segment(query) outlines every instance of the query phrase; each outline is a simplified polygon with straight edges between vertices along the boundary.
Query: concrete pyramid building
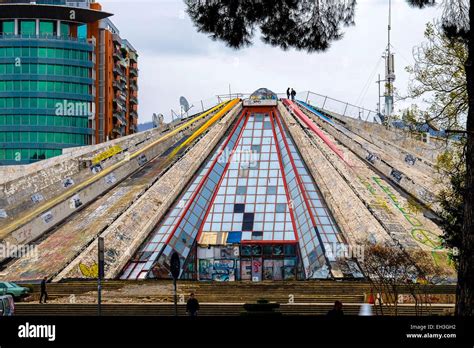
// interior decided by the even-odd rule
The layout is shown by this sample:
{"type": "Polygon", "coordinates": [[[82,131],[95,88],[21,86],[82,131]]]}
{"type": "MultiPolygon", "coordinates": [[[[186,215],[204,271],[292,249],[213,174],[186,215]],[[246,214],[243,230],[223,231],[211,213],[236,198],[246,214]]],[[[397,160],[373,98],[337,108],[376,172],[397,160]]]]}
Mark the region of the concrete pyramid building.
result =
{"type": "MultiPolygon", "coordinates": [[[[177,252],[181,261],[181,279],[216,281],[261,280],[363,279],[363,246],[366,242],[395,244],[404,249],[421,249],[432,255],[433,261],[453,271],[440,239],[442,232],[436,222],[436,194],[443,187],[433,165],[439,152],[436,147],[420,141],[400,137],[400,132],[332,112],[309,102],[281,99],[268,89],[261,88],[245,99],[231,99],[191,117],[116,141],[108,147],[84,149],[76,155],[70,153],[68,161],[89,162],[74,174],[58,171],[57,164],[51,164],[56,176],[48,185],[31,185],[32,180],[41,180],[50,169],[47,162],[29,182],[35,192],[22,193],[23,207],[6,209],[0,237],[4,242],[35,243],[41,255],[27,255],[8,262],[0,274],[1,279],[36,280],[48,275],[53,281],[97,277],[97,236],[105,241],[105,278],[129,280],[170,278],[170,256],[177,252]],[[47,189],[47,202],[34,206],[28,198],[41,192],[47,189]],[[54,180],[64,183],[67,178],[74,184],[57,188],[54,180]]],[[[10,190],[24,180],[22,174],[1,185],[10,190]]]]}
{"type": "Polygon", "coordinates": [[[309,173],[291,137],[277,108],[277,96],[266,90],[259,90],[250,97],[260,102],[244,107],[240,112],[236,121],[189,186],[172,207],[167,216],[155,229],[123,272],[122,279],[142,279],[146,277],[166,277],[169,272],[169,259],[175,250],[182,259],[184,278],[210,280],[262,280],[306,278],[328,278],[336,260],[326,250],[328,245],[347,243],[330,211],[316,183],[309,173]]]}

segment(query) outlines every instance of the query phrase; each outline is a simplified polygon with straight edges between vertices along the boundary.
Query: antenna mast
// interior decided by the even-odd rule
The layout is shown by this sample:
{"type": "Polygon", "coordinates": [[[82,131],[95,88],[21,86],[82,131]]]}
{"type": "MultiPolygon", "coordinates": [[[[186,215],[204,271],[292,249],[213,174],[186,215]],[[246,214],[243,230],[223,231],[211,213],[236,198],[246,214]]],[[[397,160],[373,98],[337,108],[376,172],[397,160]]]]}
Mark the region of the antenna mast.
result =
{"type": "Polygon", "coordinates": [[[385,95],[384,93],[385,101],[385,115],[388,126],[391,120],[391,115],[393,111],[393,82],[395,81],[394,66],[394,56],[391,50],[390,38],[391,30],[391,0],[389,0],[388,30],[388,40],[385,58],[386,67],[385,76],[385,95]]]}

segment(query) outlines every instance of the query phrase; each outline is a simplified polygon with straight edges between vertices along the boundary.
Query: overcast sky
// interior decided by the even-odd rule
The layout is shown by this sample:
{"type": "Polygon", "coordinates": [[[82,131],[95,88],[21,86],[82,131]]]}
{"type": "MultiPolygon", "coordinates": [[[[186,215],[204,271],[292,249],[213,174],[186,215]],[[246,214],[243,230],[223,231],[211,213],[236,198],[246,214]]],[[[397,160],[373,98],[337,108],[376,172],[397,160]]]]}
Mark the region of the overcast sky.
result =
{"type": "MultiPolygon", "coordinates": [[[[375,110],[378,96],[377,73],[384,74],[384,63],[381,57],[386,46],[387,32],[388,0],[358,0],[355,17],[355,26],[344,28],[345,35],[341,40],[334,42],[326,52],[309,54],[292,50],[286,51],[266,45],[256,35],[253,46],[237,51],[226,47],[224,43],[213,41],[204,34],[198,33],[185,11],[184,2],[179,0],[135,0],[131,1],[101,0],[104,11],[114,13],[112,20],[119,28],[121,36],[128,39],[139,52],[139,123],[150,121],[153,112],[164,114],[166,120],[170,120],[170,109],[179,110],[179,97],[183,95],[193,104],[197,104],[201,99],[208,100],[218,94],[228,93],[230,83],[232,92],[249,93],[260,87],[266,87],[276,92],[285,92],[287,87],[293,87],[297,92],[308,90],[375,110]]],[[[396,76],[395,87],[403,94],[409,78],[403,67],[413,63],[412,48],[422,42],[425,24],[440,16],[440,8],[431,8],[422,10],[410,8],[404,0],[392,0],[392,43],[395,53],[396,76]]]]}

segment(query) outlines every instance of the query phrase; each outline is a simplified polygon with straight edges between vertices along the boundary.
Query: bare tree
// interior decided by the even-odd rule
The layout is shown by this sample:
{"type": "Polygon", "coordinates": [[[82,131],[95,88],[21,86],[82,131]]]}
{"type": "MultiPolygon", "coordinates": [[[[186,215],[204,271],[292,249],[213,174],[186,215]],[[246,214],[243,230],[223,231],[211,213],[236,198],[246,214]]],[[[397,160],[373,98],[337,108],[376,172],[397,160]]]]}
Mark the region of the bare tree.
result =
{"type": "Polygon", "coordinates": [[[436,264],[429,252],[419,249],[407,251],[402,249],[397,245],[365,243],[364,249],[364,258],[362,266],[372,285],[373,289],[380,294],[375,309],[384,315],[384,309],[388,309],[391,314],[398,315],[398,309],[399,295],[406,294],[410,294],[415,304],[415,311],[417,315],[423,314],[423,309],[431,306],[431,296],[435,286],[446,281],[449,274],[450,270],[436,264]]]}

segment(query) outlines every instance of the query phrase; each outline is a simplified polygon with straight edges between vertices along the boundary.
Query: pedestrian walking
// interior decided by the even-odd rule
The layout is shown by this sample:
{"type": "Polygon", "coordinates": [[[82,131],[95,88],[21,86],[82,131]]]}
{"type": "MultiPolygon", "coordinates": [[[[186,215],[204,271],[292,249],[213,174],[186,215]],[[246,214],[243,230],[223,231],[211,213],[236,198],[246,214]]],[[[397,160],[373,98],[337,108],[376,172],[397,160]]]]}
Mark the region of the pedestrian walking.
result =
{"type": "Polygon", "coordinates": [[[290,88],[289,86],[286,92],[287,96],[287,99],[290,99],[290,88]]]}
{"type": "Polygon", "coordinates": [[[41,280],[40,291],[40,297],[39,301],[40,305],[42,302],[43,296],[44,298],[44,303],[47,303],[47,297],[48,299],[47,291],[46,287],[47,277],[44,277],[42,281],[41,280]]]}
{"type": "Polygon", "coordinates": [[[195,298],[195,294],[193,293],[191,293],[186,305],[186,311],[190,317],[196,317],[200,307],[198,300],[195,298]]]}
{"type": "Polygon", "coordinates": [[[295,100],[296,92],[292,87],[291,92],[291,100],[294,101],[295,100]]]}

